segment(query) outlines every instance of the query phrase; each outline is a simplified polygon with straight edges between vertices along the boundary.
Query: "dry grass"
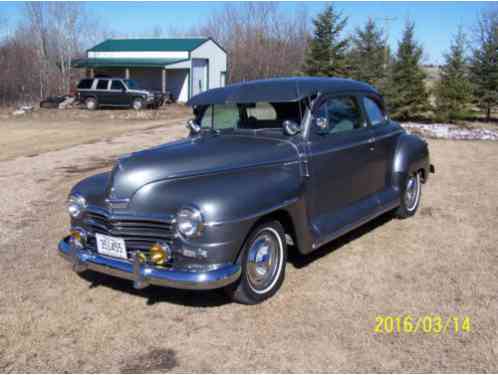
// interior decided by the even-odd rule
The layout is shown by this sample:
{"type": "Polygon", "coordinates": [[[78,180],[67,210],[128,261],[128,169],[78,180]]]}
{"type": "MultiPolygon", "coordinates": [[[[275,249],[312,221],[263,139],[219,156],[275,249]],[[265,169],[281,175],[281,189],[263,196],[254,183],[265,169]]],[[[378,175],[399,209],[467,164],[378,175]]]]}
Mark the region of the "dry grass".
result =
{"type": "Polygon", "coordinates": [[[402,221],[385,216],[306,257],[291,255],[283,288],[274,298],[261,305],[250,307],[232,304],[219,292],[196,293],[157,288],[135,291],[129,282],[93,273],[77,276],[56,253],[56,245],[67,229],[68,220],[64,211],[65,195],[78,179],[96,172],[118,154],[159,143],[185,134],[185,128],[177,127],[160,128],[115,138],[110,142],[98,142],[41,154],[37,156],[0,162],[0,273],[2,280],[0,299],[0,372],[86,371],[90,372],[279,371],[436,371],[441,372],[498,371],[498,255],[497,251],[498,203],[498,144],[494,142],[429,141],[437,173],[424,188],[422,207],[414,218],[402,221]],[[406,314],[417,316],[428,314],[470,315],[473,331],[462,336],[418,334],[394,336],[372,334],[376,315],[406,314]]]}
{"type": "Polygon", "coordinates": [[[97,142],[135,131],[143,131],[171,124],[178,124],[180,119],[186,119],[190,117],[191,111],[188,107],[181,105],[167,105],[158,110],[146,110],[137,112],[125,109],[89,111],[82,109],[54,110],[39,109],[32,113],[17,117],[9,115],[13,110],[5,109],[0,112],[0,160],[7,160],[22,156],[34,156],[49,151],[57,150],[81,144],[97,142]]]}

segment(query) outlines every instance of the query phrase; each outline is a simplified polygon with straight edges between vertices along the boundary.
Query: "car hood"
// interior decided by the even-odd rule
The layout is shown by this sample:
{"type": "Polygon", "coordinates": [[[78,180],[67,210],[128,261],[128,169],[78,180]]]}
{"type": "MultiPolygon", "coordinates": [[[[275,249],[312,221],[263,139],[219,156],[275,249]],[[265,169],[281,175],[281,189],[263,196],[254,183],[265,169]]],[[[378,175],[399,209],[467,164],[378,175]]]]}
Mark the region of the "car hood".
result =
{"type": "Polygon", "coordinates": [[[130,93],[140,95],[152,95],[152,93],[150,91],[146,90],[130,89],[129,88],[128,93],[130,93]]]}
{"type": "Polygon", "coordinates": [[[289,162],[297,160],[298,154],[296,146],[287,140],[264,136],[252,135],[212,135],[189,138],[131,154],[119,160],[112,172],[107,191],[112,198],[120,199],[131,198],[134,192],[149,183],[168,179],[175,179],[222,172],[226,173],[236,169],[289,162]]]}

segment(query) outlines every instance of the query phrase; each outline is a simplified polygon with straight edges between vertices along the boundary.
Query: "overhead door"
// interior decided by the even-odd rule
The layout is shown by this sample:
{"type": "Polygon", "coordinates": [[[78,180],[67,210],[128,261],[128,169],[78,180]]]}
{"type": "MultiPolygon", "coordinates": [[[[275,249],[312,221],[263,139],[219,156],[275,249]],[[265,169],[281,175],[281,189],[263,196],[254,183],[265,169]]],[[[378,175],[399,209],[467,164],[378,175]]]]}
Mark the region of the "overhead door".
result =
{"type": "Polygon", "coordinates": [[[208,79],[208,59],[192,59],[192,95],[195,95],[208,89],[207,85],[208,79]]]}

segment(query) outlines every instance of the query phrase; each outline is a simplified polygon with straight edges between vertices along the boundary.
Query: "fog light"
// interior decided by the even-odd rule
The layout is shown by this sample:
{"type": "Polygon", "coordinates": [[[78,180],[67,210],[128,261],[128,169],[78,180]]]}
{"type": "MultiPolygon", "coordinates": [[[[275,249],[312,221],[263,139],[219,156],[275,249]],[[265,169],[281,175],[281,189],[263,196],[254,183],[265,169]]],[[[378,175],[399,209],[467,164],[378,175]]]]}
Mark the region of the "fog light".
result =
{"type": "Polygon", "coordinates": [[[75,228],[70,230],[69,235],[70,233],[70,243],[79,247],[84,247],[86,243],[87,237],[87,236],[86,232],[82,229],[78,228],[75,228]]]}
{"type": "Polygon", "coordinates": [[[170,261],[171,259],[171,249],[169,245],[165,243],[156,243],[150,248],[149,253],[149,258],[151,262],[158,265],[162,265],[170,261]]]}

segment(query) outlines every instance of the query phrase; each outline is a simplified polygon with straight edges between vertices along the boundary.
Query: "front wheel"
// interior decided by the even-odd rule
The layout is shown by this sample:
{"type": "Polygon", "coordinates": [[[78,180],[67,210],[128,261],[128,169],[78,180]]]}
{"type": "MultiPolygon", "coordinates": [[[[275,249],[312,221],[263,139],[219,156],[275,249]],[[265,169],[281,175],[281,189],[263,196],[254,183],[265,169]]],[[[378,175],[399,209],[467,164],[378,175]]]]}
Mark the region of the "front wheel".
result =
{"type": "Polygon", "coordinates": [[[400,205],[396,211],[396,215],[400,218],[407,218],[414,215],[418,208],[420,202],[421,194],[421,177],[420,173],[415,173],[407,177],[405,184],[401,188],[401,200],[400,205]]]}
{"type": "Polygon", "coordinates": [[[142,109],[144,105],[144,103],[143,99],[139,98],[134,98],[132,104],[133,109],[137,110],[137,111],[142,109]]]}
{"type": "Polygon", "coordinates": [[[234,301],[245,304],[257,304],[269,298],[275,294],[281,286],[284,280],[287,255],[287,248],[284,229],[278,221],[269,221],[257,226],[252,232],[244,245],[241,255],[242,273],[238,282],[224,289],[227,293],[234,301]]]}

